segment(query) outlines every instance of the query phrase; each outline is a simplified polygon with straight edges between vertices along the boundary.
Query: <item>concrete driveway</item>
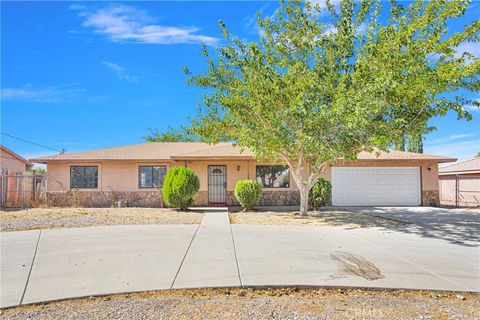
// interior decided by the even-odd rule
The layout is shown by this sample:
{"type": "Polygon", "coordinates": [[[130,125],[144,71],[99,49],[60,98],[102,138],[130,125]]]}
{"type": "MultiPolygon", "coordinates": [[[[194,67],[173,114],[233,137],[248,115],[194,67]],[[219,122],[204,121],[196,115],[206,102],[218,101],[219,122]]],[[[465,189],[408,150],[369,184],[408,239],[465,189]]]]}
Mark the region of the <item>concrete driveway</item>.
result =
{"type": "Polygon", "coordinates": [[[1,283],[0,306],[5,307],[67,298],[116,293],[177,288],[263,286],[356,286],[365,287],[431,289],[463,291],[480,291],[479,262],[479,249],[470,238],[467,244],[402,230],[389,230],[374,228],[349,229],[338,227],[231,225],[226,212],[207,213],[200,225],[154,225],[98,227],[11,232],[1,233],[1,283]]]}
{"type": "Polygon", "coordinates": [[[445,240],[457,244],[467,246],[477,246],[480,242],[480,212],[475,212],[464,209],[456,209],[429,207],[349,207],[345,209],[397,221],[405,222],[405,224],[396,226],[394,231],[416,234],[426,238],[433,238],[445,240]]]}

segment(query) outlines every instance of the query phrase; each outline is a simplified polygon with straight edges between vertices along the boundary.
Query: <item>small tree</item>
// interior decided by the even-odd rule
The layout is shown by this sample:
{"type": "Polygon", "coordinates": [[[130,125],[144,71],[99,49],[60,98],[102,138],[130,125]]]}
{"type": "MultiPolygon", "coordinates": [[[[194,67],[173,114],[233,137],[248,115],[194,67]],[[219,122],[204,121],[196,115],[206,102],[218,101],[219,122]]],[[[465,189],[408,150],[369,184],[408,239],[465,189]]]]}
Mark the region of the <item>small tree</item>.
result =
{"type": "Polygon", "coordinates": [[[450,110],[456,111],[459,119],[472,117],[463,106],[467,104],[480,105],[479,101],[464,98],[463,91],[478,92],[480,88],[480,61],[471,54],[457,52],[462,43],[479,41],[480,22],[476,20],[459,32],[449,33],[447,21],[460,17],[468,8],[470,1],[416,1],[406,6],[390,1],[388,10],[382,10],[382,2],[376,0],[364,1],[342,0],[338,10],[327,0],[327,19],[320,8],[303,1],[282,2],[273,16],[262,19],[259,15],[258,24],[263,32],[259,42],[247,42],[231,36],[223,23],[221,23],[226,45],[218,48],[214,56],[203,46],[203,53],[208,60],[207,71],[202,75],[194,75],[186,68],[189,83],[206,89],[197,119],[192,122],[194,132],[207,142],[231,141],[241,148],[249,148],[258,160],[281,161],[289,166],[292,177],[300,192],[300,213],[307,215],[309,191],[328,166],[339,160],[355,160],[360,151],[386,150],[409,135],[420,133],[432,116],[444,115],[450,110]],[[309,176],[303,178],[308,166],[309,176]]]}
{"type": "Polygon", "coordinates": [[[163,197],[166,204],[172,207],[179,207],[180,209],[185,210],[193,203],[193,199],[195,195],[199,190],[200,185],[198,177],[192,169],[181,167],[180,167],[170,169],[165,177],[163,188],[163,197]]]}
{"type": "Polygon", "coordinates": [[[236,183],[234,193],[236,198],[245,210],[249,210],[256,206],[260,200],[262,195],[262,189],[260,185],[257,181],[253,180],[240,180],[236,183]]]}

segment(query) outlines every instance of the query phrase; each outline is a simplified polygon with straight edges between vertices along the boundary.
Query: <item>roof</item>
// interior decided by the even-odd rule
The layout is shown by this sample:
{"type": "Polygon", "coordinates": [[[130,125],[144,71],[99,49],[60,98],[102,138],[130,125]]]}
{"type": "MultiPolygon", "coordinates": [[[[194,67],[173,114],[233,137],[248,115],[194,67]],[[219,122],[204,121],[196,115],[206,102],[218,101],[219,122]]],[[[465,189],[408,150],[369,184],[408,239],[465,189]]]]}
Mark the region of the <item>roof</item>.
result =
{"type": "MultiPolygon", "coordinates": [[[[5,146],[0,144],[0,148],[2,153],[4,153],[4,152],[9,154],[16,159],[22,162],[27,166],[29,167],[33,166],[33,163],[19,155],[11,150],[5,146]]],[[[3,154],[2,157],[3,158],[4,158],[3,154]]]]}
{"type": "Polygon", "coordinates": [[[389,150],[388,152],[380,151],[367,152],[365,151],[359,153],[357,159],[360,160],[428,160],[440,162],[440,163],[445,162],[453,162],[457,160],[456,158],[434,155],[425,154],[394,150],[389,150]]]}
{"type": "Polygon", "coordinates": [[[447,166],[440,168],[439,169],[439,175],[454,174],[479,173],[480,173],[480,158],[478,157],[477,157],[473,159],[460,162],[447,166]]]}
{"type": "Polygon", "coordinates": [[[146,161],[151,160],[156,161],[161,160],[165,161],[185,159],[204,158],[236,158],[240,157],[251,158],[252,154],[249,152],[242,153],[230,143],[222,143],[215,145],[197,142],[147,142],[145,143],[128,145],[108,148],[88,151],[60,154],[52,156],[41,157],[30,160],[34,162],[45,163],[48,161],[87,161],[110,160],[137,160],[146,161]]]}
{"type": "MultiPolygon", "coordinates": [[[[112,160],[153,161],[187,160],[210,159],[253,159],[253,153],[248,150],[241,150],[230,143],[221,143],[213,145],[199,142],[147,142],[145,143],[128,145],[95,150],[71,153],[67,153],[50,156],[31,159],[32,162],[45,163],[49,161],[89,161],[112,160]]],[[[431,160],[441,162],[452,162],[457,160],[453,158],[398,151],[391,151],[389,152],[379,152],[378,157],[376,152],[371,153],[365,152],[361,152],[358,157],[359,160],[431,160]]]]}

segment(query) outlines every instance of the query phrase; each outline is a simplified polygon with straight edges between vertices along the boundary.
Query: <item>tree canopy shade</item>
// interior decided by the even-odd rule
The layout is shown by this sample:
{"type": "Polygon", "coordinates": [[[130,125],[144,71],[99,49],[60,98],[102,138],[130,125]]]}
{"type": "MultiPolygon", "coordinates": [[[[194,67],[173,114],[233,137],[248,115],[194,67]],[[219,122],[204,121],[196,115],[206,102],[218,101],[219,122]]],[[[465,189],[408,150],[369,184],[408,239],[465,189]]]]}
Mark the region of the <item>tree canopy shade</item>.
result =
{"type": "Polygon", "coordinates": [[[217,53],[212,55],[204,46],[203,53],[209,62],[205,74],[194,75],[186,68],[189,83],[206,89],[196,120],[192,120],[192,130],[207,142],[232,141],[241,148],[248,147],[259,160],[279,160],[289,165],[293,179],[300,189],[301,203],[301,214],[307,214],[308,192],[329,164],[339,159],[354,160],[361,150],[373,151],[375,146],[384,151],[408,135],[421,134],[431,117],[445,114],[450,110],[456,111],[459,119],[470,119],[471,115],[462,106],[470,103],[479,106],[479,101],[470,101],[460,94],[452,95],[463,90],[478,92],[480,85],[479,75],[480,61],[468,53],[459,54],[456,49],[461,43],[479,40],[480,21],[476,21],[464,27],[463,31],[449,35],[446,20],[458,18],[465,13],[471,1],[416,1],[405,7],[393,1],[389,2],[389,11],[382,10],[382,2],[373,0],[356,2],[352,0],[343,0],[338,10],[327,1],[326,10],[303,1],[282,1],[274,16],[263,18],[258,14],[258,23],[263,35],[258,42],[247,42],[230,35],[224,23],[220,22],[227,44],[217,48],[217,53]],[[310,165],[309,175],[305,180],[301,171],[310,165]]]}

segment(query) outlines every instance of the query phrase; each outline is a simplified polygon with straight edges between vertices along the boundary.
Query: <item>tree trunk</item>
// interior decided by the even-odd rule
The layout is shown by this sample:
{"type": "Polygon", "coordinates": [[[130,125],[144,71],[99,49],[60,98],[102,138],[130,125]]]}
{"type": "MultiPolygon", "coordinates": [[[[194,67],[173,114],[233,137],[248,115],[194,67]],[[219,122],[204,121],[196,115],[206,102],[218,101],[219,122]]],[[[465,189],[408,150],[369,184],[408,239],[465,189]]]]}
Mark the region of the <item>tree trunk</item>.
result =
{"type": "Polygon", "coordinates": [[[308,201],[309,191],[306,185],[302,184],[303,185],[299,186],[300,198],[300,215],[303,216],[307,216],[308,214],[308,201]]]}
{"type": "Polygon", "coordinates": [[[283,160],[287,163],[290,169],[291,176],[294,180],[299,190],[300,196],[300,216],[308,216],[308,208],[309,192],[322,173],[323,173],[327,166],[327,162],[324,163],[317,167],[315,171],[310,174],[306,182],[303,181],[303,171],[306,166],[306,161],[304,157],[303,150],[300,150],[299,157],[297,163],[288,158],[286,155],[282,155],[283,160]]]}

